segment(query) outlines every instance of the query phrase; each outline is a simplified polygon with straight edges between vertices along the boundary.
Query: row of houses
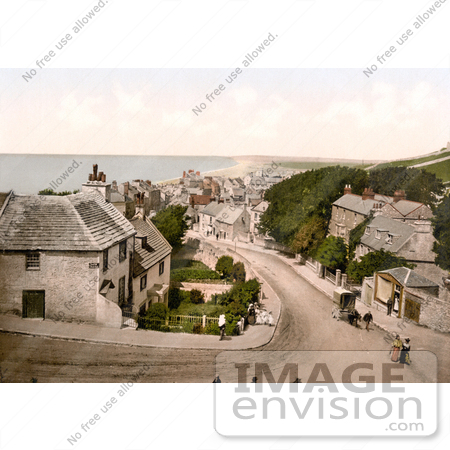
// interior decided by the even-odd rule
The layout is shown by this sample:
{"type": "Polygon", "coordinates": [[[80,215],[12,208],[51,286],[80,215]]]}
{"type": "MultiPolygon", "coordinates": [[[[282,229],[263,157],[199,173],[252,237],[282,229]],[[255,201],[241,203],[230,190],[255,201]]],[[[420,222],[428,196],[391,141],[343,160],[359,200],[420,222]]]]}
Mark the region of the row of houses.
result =
{"type": "Polygon", "coordinates": [[[64,196],[19,195],[12,192],[0,196],[0,302],[0,313],[11,313],[27,318],[39,318],[100,324],[105,326],[121,328],[123,312],[143,312],[154,302],[168,303],[168,291],[170,280],[170,264],[172,248],[146,215],[140,212],[128,221],[125,214],[113,205],[114,191],[104,175],[101,179],[91,174],[89,182],[83,184],[81,193],[64,196]]]}

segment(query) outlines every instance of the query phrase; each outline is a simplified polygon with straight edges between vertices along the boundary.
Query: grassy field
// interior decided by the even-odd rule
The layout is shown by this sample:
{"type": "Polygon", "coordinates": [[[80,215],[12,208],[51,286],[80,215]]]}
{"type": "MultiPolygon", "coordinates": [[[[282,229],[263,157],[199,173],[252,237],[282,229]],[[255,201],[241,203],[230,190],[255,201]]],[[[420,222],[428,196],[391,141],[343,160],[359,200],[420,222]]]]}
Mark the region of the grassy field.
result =
{"type": "Polygon", "coordinates": [[[437,177],[442,179],[445,183],[450,181],[450,160],[447,160],[442,162],[430,165],[424,166],[422,168],[429,172],[434,173],[437,177]]]}
{"type": "Polygon", "coordinates": [[[425,157],[417,158],[408,160],[400,161],[395,161],[387,163],[380,164],[376,166],[376,169],[381,169],[387,167],[402,167],[414,165],[439,159],[450,155],[450,151],[441,151],[439,153],[425,157]]]}
{"type": "Polygon", "coordinates": [[[282,167],[287,169],[304,170],[309,170],[318,169],[331,166],[335,166],[339,165],[342,166],[355,167],[362,168],[370,166],[368,165],[363,165],[356,163],[343,163],[335,162],[337,163],[329,162],[278,162],[277,164],[282,167]]]}

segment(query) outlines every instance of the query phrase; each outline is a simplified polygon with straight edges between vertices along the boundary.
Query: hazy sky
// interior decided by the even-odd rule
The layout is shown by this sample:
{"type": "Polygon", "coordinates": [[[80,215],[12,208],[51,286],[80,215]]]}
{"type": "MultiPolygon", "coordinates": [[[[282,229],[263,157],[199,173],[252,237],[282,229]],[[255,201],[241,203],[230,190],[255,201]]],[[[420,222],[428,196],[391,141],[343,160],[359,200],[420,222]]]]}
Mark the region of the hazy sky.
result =
{"type": "Polygon", "coordinates": [[[5,69],[0,70],[0,153],[30,153],[196,155],[231,156],[253,154],[267,155],[333,157],[360,159],[388,159],[408,157],[439,150],[450,140],[450,89],[448,69],[382,69],[368,78],[358,69],[245,69],[241,63],[242,72],[230,85],[225,80],[233,69],[94,69],[43,69],[28,83],[21,78],[25,70],[5,69]],[[204,96],[216,89],[222,83],[226,89],[210,103],[204,96]],[[197,117],[191,110],[203,102],[207,107],[197,117]]]}

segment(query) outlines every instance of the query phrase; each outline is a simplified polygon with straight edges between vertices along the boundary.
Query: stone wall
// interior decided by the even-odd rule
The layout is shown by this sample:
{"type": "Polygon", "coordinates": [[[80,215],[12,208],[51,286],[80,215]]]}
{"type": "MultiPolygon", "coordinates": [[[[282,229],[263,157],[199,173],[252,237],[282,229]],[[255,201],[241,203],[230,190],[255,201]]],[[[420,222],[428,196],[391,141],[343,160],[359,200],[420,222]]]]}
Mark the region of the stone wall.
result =
{"type": "Polygon", "coordinates": [[[419,324],[424,325],[432,329],[442,332],[450,332],[450,304],[449,302],[420,292],[406,287],[404,291],[403,312],[402,310],[403,316],[406,305],[406,298],[420,305],[420,309],[419,324]]]}
{"type": "Polygon", "coordinates": [[[88,264],[97,264],[99,260],[98,254],[94,252],[49,252],[41,251],[40,256],[40,270],[26,270],[26,252],[8,252],[0,253],[0,312],[17,314],[22,317],[22,298],[24,290],[45,290],[45,319],[64,320],[91,323],[95,323],[97,314],[96,305],[99,276],[99,268],[91,269],[88,264]]]}
{"type": "Polygon", "coordinates": [[[205,302],[211,301],[212,295],[222,294],[229,291],[233,286],[232,284],[217,284],[199,283],[181,282],[179,288],[182,290],[189,291],[193,289],[197,289],[204,293],[205,297],[205,302]]]}

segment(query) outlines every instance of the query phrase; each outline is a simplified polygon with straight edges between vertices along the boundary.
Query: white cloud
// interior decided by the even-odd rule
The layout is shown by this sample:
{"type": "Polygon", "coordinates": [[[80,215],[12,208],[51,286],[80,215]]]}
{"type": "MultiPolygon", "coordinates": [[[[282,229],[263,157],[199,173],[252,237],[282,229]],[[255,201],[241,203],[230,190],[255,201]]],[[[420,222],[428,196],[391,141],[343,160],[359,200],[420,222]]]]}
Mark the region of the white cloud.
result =
{"type": "Polygon", "coordinates": [[[103,121],[99,114],[102,108],[103,100],[99,97],[84,97],[83,101],[78,101],[74,92],[72,92],[61,101],[61,108],[58,114],[58,118],[76,128],[97,127],[102,125],[103,121]]]}

